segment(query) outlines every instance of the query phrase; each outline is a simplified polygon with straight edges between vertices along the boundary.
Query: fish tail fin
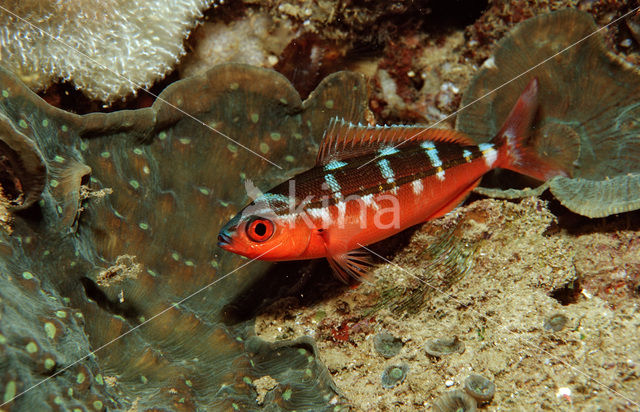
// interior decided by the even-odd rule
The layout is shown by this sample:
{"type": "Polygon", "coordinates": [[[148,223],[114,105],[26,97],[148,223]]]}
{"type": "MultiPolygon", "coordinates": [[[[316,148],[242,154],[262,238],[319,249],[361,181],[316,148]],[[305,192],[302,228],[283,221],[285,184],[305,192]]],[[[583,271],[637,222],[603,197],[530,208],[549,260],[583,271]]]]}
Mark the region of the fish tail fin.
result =
{"type": "Polygon", "coordinates": [[[556,176],[568,176],[567,172],[552,162],[542,158],[536,153],[535,149],[526,145],[526,141],[530,135],[532,125],[538,106],[538,78],[533,78],[518,99],[500,130],[491,142],[498,152],[498,161],[496,166],[507,169],[544,181],[556,176]]]}

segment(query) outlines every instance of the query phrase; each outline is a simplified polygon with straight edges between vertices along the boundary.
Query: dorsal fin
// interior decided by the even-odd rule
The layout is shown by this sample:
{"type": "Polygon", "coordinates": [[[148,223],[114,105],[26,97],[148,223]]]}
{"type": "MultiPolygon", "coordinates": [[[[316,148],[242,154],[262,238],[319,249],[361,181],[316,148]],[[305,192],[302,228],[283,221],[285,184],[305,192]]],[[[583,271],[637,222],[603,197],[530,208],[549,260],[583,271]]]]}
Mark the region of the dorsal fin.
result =
{"type": "Polygon", "coordinates": [[[386,147],[391,147],[403,144],[413,144],[425,141],[452,143],[463,145],[476,145],[476,143],[467,136],[454,130],[438,129],[433,129],[423,126],[406,126],[400,125],[386,126],[369,126],[360,124],[356,125],[339,118],[333,118],[330,123],[321,143],[315,165],[324,165],[333,160],[342,160],[371,153],[386,147]]]}

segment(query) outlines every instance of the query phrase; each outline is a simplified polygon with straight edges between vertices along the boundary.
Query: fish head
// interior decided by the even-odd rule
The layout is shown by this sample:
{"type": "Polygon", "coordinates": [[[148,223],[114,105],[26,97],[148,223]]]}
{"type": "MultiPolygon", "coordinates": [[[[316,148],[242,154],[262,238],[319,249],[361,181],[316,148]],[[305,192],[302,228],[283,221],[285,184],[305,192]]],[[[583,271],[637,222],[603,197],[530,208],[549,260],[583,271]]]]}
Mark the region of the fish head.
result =
{"type": "Polygon", "coordinates": [[[265,207],[266,202],[262,202],[258,200],[247,206],[222,227],[218,236],[218,246],[227,251],[253,259],[272,261],[294,260],[303,254],[308,247],[312,232],[308,225],[298,222],[294,214],[278,214],[269,207],[265,207]]]}

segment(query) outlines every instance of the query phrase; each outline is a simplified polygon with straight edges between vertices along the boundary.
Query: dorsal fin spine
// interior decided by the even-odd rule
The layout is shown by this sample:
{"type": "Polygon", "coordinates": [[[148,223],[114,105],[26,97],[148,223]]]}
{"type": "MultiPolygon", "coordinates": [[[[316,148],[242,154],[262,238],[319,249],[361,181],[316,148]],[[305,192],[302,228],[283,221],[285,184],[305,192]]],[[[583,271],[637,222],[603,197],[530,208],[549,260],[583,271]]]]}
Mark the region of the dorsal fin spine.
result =
{"type": "Polygon", "coordinates": [[[361,124],[357,125],[339,118],[334,118],[327,129],[319,150],[316,164],[324,166],[332,160],[342,160],[375,152],[385,147],[399,145],[409,140],[415,143],[429,140],[437,142],[456,143],[462,145],[476,145],[471,139],[461,133],[452,130],[430,129],[424,126],[397,126],[361,124]]]}

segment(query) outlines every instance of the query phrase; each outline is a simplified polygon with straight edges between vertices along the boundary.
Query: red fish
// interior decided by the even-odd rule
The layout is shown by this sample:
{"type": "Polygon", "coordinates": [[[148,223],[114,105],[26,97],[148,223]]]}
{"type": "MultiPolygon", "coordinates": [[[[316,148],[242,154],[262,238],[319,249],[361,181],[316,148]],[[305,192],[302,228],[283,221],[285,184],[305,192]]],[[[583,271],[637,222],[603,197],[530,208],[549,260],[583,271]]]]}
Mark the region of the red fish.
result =
{"type": "Polygon", "coordinates": [[[345,281],[351,276],[359,279],[366,274],[369,264],[368,256],[360,248],[386,238],[414,225],[445,215],[463,201],[484,174],[495,168],[509,169],[543,181],[557,175],[567,175],[564,171],[539,157],[524,145],[536,111],[538,83],[534,78],[519,98],[503,126],[491,142],[477,145],[467,136],[455,131],[399,126],[386,127],[353,125],[340,120],[332,121],[321,145],[315,167],[296,176],[255,199],[223,227],[219,235],[219,246],[226,250],[251,258],[270,261],[298,260],[326,257],[337,275],[345,281]]]}

